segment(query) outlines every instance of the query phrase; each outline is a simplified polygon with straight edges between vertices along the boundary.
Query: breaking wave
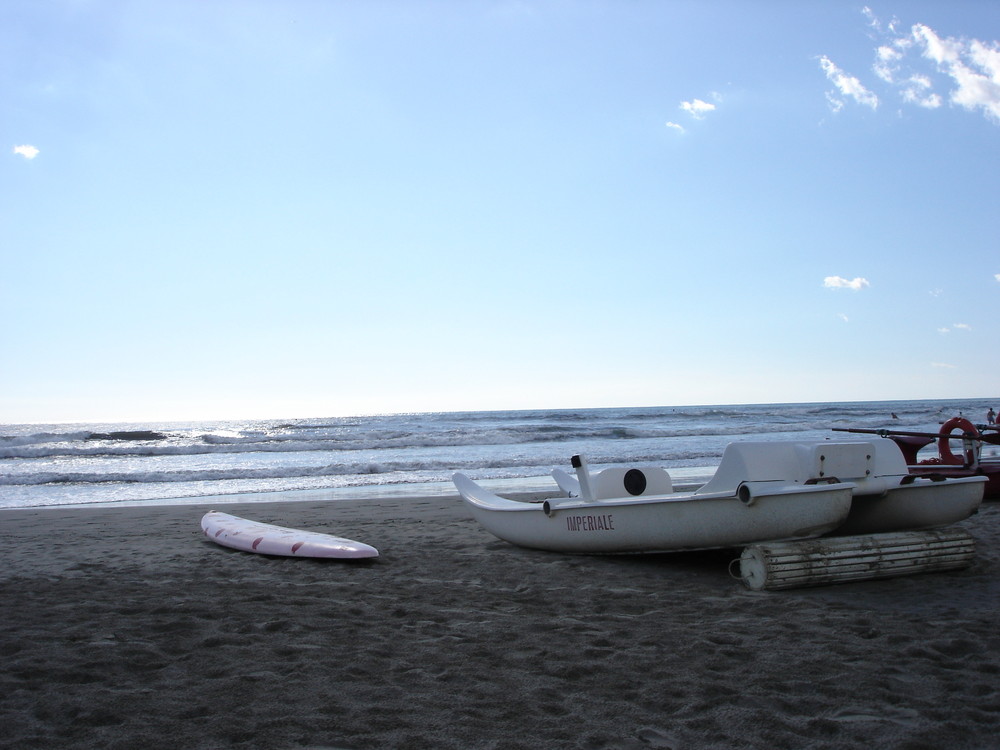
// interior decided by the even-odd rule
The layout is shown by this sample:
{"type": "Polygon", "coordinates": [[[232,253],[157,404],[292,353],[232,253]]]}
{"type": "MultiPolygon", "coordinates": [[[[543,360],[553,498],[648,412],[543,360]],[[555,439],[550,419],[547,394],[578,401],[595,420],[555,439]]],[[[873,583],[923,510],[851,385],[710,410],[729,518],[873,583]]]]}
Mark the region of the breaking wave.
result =
{"type": "Polygon", "coordinates": [[[936,429],[940,422],[959,413],[984,414],[992,402],[977,400],[748,405],[381,415],[368,417],[172,424],[0,425],[0,507],[129,499],[170,498],[185,495],[422,482],[447,482],[456,470],[477,478],[540,477],[556,466],[566,466],[570,455],[583,452],[594,467],[615,463],[659,465],[669,469],[716,466],[727,443],[737,440],[822,439],[832,437],[834,427],[936,429]]]}

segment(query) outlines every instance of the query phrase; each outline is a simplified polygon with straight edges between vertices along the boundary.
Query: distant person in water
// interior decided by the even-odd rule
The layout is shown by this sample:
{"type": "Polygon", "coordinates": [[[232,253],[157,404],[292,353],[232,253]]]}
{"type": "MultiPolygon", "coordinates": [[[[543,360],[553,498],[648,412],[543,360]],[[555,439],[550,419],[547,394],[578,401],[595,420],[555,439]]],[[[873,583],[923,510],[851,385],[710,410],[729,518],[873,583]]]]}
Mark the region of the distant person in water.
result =
{"type": "Polygon", "coordinates": [[[987,414],[987,420],[988,424],[995,424],[996,416],[994,409],[991,407],[987,414]]]}
{"type": "Polygon", "coordinates": [[[895,412],[891,413],[891,418],[894,419],[899,419],[899,418],[895,412]]]}

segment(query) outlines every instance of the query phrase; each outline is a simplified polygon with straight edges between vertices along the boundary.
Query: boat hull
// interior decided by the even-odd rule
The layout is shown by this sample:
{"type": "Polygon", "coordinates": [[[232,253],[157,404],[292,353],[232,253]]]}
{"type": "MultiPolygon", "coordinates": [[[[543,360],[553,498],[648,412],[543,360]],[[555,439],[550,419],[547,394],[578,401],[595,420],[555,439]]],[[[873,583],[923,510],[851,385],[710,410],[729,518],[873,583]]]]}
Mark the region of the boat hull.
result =
{"type": "Polygon", "coordinates": [[[991,460],[982,460],[975,468],[960,466],[934,463],[913,465],[909,467],[910,473],[918,477],[935,476],[941,476],[949,478],[976,477],[982,477],[986,479],[984,491],[984,500],[1000,500],[1000,461],[991,460]]]}
{"type": "Polygon", "coordinates": [[[912,482],[894,487],[881,494],[862,495],[856,491],[849,516],[842,526],[836,529],[835,534],[867,534],[926,529],[944,526],[964,520],[977,512],[982,501],[986,478],[978,476],[933,481],[925,478],[915,478],[912,482]]]}
{"type": "Polygon", "coordinates": [[[743,546],[752,542],[808,538],[824,535],[841,525],[850,513],[853,485],[848,483],[808,486],[773,485],[773,489],[756,487],[753,493],[709,495],[680,495],[584,502],[577,499],[551,500],[541,504],[512,501],[495,496],[459,473],[453,478],[461,496],[477,521],[494,536],[518,546],[561,552],[604,554],[655,553],[743,546]]]}
{"type": "Polygon", "coordinates": [[[993,456],[983,457],[980,454],[985,444],[1000,445],[1000,432],[994,432],[996,428],[983,426],[978,427],[960,418],[947,421],[938,434],[901,430],[854,428],[833,428],[837,431],[864,434],[878,434],[882,440],[891,442],[899,448],[910,475],[920,477],[944,477],[948,478],[977,476],[986,477],[988,481],[984,489],[984,500],[1000,500],[1000,457],[993,456]],[[956,429],[968,430],[968,439],[962,443],[962,449],[957,453],[949,446],[952,440],[959,441],[960,437],[952,432],[956,429]],[[937,449],[936,455],[920,458],[921,451],[933,444],[937,449]]]}

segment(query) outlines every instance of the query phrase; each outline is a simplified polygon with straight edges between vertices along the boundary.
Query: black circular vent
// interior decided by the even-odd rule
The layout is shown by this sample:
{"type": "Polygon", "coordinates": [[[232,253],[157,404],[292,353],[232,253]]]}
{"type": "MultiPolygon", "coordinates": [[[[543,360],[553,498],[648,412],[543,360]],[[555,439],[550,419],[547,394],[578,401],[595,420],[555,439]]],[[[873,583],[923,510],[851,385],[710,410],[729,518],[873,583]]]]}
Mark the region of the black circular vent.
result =
{"type": "Polygon", "coordinates": [[[624,475],[624,486],[627,492],[632,495],[641,495],[645,490],[647,485],[647,481],[643,471],[636,469],[631,469],[624,475]]]}

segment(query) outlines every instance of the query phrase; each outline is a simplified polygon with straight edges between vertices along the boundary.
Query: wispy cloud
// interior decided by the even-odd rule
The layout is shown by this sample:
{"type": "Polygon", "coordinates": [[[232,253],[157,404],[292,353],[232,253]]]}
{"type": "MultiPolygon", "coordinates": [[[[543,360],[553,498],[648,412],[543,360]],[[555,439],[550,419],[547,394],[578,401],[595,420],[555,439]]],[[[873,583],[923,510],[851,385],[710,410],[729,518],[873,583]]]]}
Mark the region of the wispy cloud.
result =
{"type": "Polygon", "coordinates": [[[691,102],[685,101],[680,104],[680,108],[690,114],[697,119],[702,119],[706,113],[716,110],[716,105],[704,101],[700,99],[693,99],[691,102]]]}
{"type": "Polygon", "coordinates": [[[829,276],[824,278],[823,287],[834,289],[850,289],[854,291],[858,291],[871,285],[866,278],[859,277],[849,280],[839,276],[829,276]]]}
{"type": "Polygon", "coordinates": [[[959,330],[972,331],[972,326],[965,323],[955,323],[950,327],[944,326],[937,329],[938,333],[943,334],[947,334],[954,330],[959,330]]]}
{"type": "Polygon", "coordinates": [[[31,145],[18,145],[13,148],[13,153],[19,155],[20,155],[29,160],[33,159],[40,153],[39,149],[31,145]]]}
{"type": "Polygon", "coordinates": [[[928,109],[935,109],[943,105],[942,97],[938,94],[933,92],[931,79],[922,75],[912,75],[904,86],[901,94],[904,101],[928,109]]]}
{"type": "Polygon", "coordinates": [[[955,369],[956,367],[955,365],[946,363],[938,362],[931,362],[931,367],[937,368],[948,369],[955,369]]]}
{"type": "Polygon", "coordinates": [[[993,120],[1000,122],[1000,46],[995,42],[984,42],[974,39],[968,41],[951,38],[943,38],[926,25],[918,24],[912,28],[912,37],[924,57],[934,62],[939,70],[951,78],[955,85],[950,95],[950,101],[969,110],[981,109],[993,120]]]}
{"type": "MultiPolygon", "coordinates": [[[[679,108],[696,120],[700,120],[704,119],[705,115],[716,110],[716,105],[698,98],[695,98],[690,101],[684,101],[680,103],[679,108]]],[[[665,126],[680,133],[685,133],[686,131],[682,125],[672,121],[668,121],[665,126]]],[[[721,102],[722,98],[717,92],[712,92],[710,98],[717,102],[721,102]]]]}
{"type": "Polygon", "coordinates": [[[995,273],[994,277],[997,282],[1000,282],[1000,273],[996,274],[995,273]]]}
{"type": "MultiPolygon", "coordinates": [[[[867,6],[863,11],[877,40],[872,68],[876,77],[896,91],[903,103],[931,110],[941,108],[946,101],[970,111],[978,111],[996,123],[1000,123],[1000,42],[944,36],[925,24],[916,23],[906,30],[896,17],[884,24],[867,6]]],[[[841,99],[828,92],[827,97],[836,111],[849,100],[875,108],[878,97],[858,79],[843,72],[826,56],[822,56],[819,62],[827,76],[837,86],[841,99]]]]}
{"type": "MultiPolygon", "coordinates": [[[[826,56],[819,57],[820,65],[829,80],[834,84],[840,97],[850,98],[860,104],[876,109],[878,105],[878,97],[864,86],[858,78],[848,74],[840,68],[826,56]]],[[[839,111],[844,105],[844,98],[839,98],[835,92],[828,92],[827,97],[834,111],[839,111]]]]}
{"type": "MultiPolygon", "coordinates": [[[[883,23],[873,12],[870,7],[866,6],[861,9],[862,14],[868,18],[869,26],[881,32],[883,29],[883,23]]],[[[895,26],[898,26],[899,22],[897,18],[894,17],[889,23],[889,28],[891,31],[895,31],[895,26]]]]}
{"type": "Polygon", "coordinates": [[[849,320],[849,319],[847,315],[843,313],[839,313],[838,316],[841,320],[848,324],[849,320]]]}
{"type": "Polygon", "coordinates": [[[888,83],[892,83],[898,67],[899,61],[903,59],[904,53],[899,49],[894,46],[882,45],[876,51],[876,61],[872,67],[877,76],[888,83]]]}

